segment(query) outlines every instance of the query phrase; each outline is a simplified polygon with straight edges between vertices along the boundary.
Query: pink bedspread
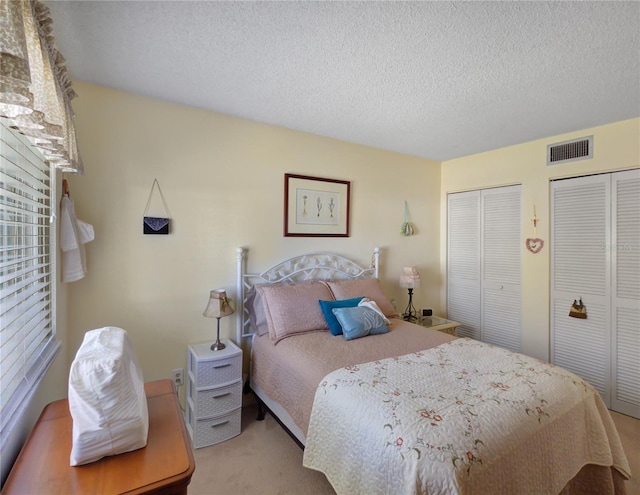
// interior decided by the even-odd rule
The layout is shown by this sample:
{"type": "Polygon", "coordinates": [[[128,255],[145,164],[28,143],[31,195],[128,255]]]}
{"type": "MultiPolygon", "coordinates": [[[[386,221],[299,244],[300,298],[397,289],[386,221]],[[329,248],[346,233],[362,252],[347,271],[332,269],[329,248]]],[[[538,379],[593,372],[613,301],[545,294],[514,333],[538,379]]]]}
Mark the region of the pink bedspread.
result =
{"type": "Polygon", "coordinates": [[[289,413],[298,427],[306,434],[312,409],[315,392],[318,385],[327,374],[339,368],[431,348],[454,339],[451,335],[429,329],[397,319],[391,319],[390,331],[386,334],[369,336],[365,338],[347,341],[341,336],[334,336],[328,331],[311,332],[288,337],[274,345],[267,334],[261,337],[255,336],[252,347],[252,359],[251,382],[257,384],[269,397],[282,405],[289,413]]]}

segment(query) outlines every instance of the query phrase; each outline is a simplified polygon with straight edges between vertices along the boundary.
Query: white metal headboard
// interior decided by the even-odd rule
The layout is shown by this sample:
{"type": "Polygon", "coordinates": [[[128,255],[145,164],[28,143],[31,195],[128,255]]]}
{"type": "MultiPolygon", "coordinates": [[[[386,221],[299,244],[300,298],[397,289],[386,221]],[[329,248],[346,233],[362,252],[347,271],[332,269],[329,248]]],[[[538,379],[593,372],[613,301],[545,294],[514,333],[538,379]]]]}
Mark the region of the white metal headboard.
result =
{"type": "Polygon", "coordinates": [[[333,280],[379,278],[379,247],[374,248],[370,267],[364,267],[351,260],[339,255],[330,253],[313,253],[297,256],[279,263],[260,273],[246,273],[246,257],[247,249],[240,247],[237,251],[237,299],[238,303],[237,332],[237,344],[241,345],[242,339],[253,336],[253,332],[250,326],[249,311],[246,305],[248,291],[256,284],[269,284],[283,282],[298,282],[312,280],[333,280]]]}

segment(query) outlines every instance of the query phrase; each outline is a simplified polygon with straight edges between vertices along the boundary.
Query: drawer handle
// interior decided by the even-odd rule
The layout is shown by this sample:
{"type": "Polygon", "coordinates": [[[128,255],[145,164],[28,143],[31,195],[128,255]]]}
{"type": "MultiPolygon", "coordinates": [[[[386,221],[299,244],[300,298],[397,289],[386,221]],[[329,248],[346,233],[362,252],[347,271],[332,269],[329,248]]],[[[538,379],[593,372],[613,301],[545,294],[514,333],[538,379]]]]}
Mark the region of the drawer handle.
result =
{"type": "Polygon", "coordinates": [[[212,396],[213,399],[217,399],[222,398],[226,396],[231,395],[231,392],[227,392],[216,396],[212,396]]]}
{"type": "Polygon", "coordinates": [[[213,428],[225,425],[225,424],[229,423],[229,420],[226,420],[226,421],[219,423],[211,425],[212,429],[213,428]]]}
{"type": "Polygon", "coordinates": [[[231,363],[227,363],[225,364],[214,366],[214,369],[217,369],[226,367],[231,366],[231,363]]]}

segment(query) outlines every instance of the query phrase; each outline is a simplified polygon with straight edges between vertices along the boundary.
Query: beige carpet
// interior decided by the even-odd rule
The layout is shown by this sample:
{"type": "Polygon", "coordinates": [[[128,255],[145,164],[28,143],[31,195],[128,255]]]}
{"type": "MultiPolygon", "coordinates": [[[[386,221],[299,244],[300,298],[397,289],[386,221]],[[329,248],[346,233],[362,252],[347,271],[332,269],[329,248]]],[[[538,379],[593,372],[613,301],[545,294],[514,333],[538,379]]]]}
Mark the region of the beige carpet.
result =
{"type": "MultiPolygon", "coordinates": [[[[302,451],[272,417],[268,413],[265,420],[260,422],[255,420],[257,410],[255,405],[243,408],[242,432],[239,436],[217,445],[195,450],[196,469],[189,487],[189,495],[305,495],[324,494],[331,495],[335,493],[323,474],[302,467],[302,451]]],[[[627,483],[627,495],[640,495],[640,421],[617,413],[612,413],[623,442],[626,454],[632,467],[633,479],[627,483]]]]}

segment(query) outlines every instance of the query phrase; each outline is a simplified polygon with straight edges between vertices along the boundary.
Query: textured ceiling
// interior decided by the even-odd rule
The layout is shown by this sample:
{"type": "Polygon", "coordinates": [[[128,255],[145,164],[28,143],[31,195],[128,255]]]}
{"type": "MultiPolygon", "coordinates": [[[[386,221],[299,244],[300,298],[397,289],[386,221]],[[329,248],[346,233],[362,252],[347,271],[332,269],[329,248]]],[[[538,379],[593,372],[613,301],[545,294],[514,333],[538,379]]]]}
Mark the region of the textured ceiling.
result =
{"type": "Polygon", "coordinates": [[[640,2],[315,2],[59,1],[44,2],[51,8],[57,45],[65,57],[73,79],[289,128],[439,161],[640,116],[640,2]]]}

